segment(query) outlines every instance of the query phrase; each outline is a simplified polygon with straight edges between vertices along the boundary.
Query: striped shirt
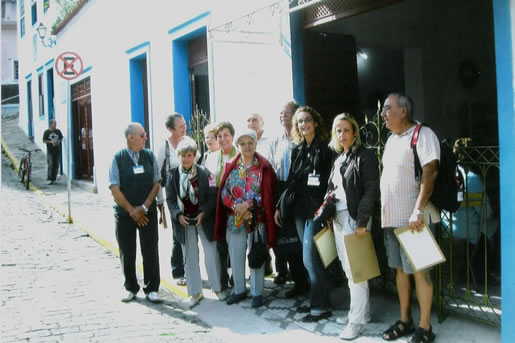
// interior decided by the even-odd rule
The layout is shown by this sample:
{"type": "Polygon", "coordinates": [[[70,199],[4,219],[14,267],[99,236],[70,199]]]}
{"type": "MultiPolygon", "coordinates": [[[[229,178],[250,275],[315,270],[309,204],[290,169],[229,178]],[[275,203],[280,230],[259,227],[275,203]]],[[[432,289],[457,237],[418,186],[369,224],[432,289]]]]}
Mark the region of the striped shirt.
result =
{"type": "MultiPolygon", "coordinates": [[[[382,227],[400,227],[408,225],[409,219],[415,208],[416,202],[420,189],[420,181],[415,180],[414,161],[414,155],[410,145],[415,126],[398,135],[394,133],[388,138],[385,148],[382,160],[383,168],[380,184],[381,196],[381,209],[382,227]]],[[[434,160],[440,160],[440,145],[437,137],[429,127],[423,126],[420,130],[417,145],[417,152],[422,166],[434,160]]],[[[424,210],[424,220],[428,223],[439,222],[439,212],[429,201],[424,210]]]]}

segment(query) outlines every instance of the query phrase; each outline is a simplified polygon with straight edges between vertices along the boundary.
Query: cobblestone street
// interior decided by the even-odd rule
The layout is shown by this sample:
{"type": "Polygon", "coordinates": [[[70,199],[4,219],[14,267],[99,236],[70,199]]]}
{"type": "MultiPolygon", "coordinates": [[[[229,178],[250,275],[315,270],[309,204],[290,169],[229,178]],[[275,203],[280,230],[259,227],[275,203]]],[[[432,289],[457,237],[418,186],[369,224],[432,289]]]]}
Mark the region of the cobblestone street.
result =
{"type": "Polygon", "coordinates": [[[1,258],[1,309],[0,342],[54,342],[58,341],[73,342],[109,342],[120,341],[143,342],[221,342],[206,325],[178,306],[172,294],[161,291],[164,303],[156,305],[148,302],[140,291],[137,302],[123,304],[119,299],[124,296],[123,281],[118,258],[88,236],[76,225],[66,223],[65,219],[43,205],[37,193],[26,191],[18,180],[6,157],[2,153],[2,170],[1,209],[2,221],[1,258]]]}

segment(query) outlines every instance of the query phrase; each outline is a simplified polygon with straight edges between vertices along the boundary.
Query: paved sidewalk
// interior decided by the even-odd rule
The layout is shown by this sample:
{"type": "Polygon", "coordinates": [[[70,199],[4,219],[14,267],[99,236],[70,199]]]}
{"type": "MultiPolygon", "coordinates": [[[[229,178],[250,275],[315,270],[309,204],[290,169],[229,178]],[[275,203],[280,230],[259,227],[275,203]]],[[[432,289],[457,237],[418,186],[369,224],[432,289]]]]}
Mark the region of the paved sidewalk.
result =
{"type": "MultiPolygon", "coordinates": [[[[202,321],[214,328],[216,334],[228,342],[244,339],[250,341],[265,339],[270,342],[300,339],[309,339],[317,342],[338,341],[338,335],[345,326],[336,323],[336,317],[346,315],[345,307],[348,307],[347,289],[339,289],[332,292],[331,296],[336,308],[332,317],[315,324],[304,324],[299,319],[304,315],[295,312],[296,307],[307,303],[307,298],[302,298],[295,300],[285,299],[284,294],[292,285],[281,287],[275,286],[270,278],[265,280],[265,305],[258,309],[251,309],[250,298],[238,304],[229,306],[223,302],[217,301],[213,293],[206,289],[204,291],[205,299],[192,312],[202,321]]],[[[71,197],[71,219],[87,233],[106,248],[118,254],[118,249],[114,233],[113,202],[110,194],[91,193],[73,183],[71,197]]],[[[500,330],[489,326],[451,315],[443,322],[439,324],[435,313],[433,313],[432,324],[437,338],[435,342],[500,342],[500,330]]],[[[57,185],[47,185],[46,176],[47,165],[45,152],[40,152],[33,155],[33,191],[40,195],[45,203],[66,218],[68,217],[68,202],[65,176],[59,176],[57,185]]],[[[371,310],[373,322],[368,325],[364,334],[354,342],[383,342],[381,334],[387,327],[398,319],[398,308],[397,299],[371,292],[371,310]]],[[[17,167],[23,154],[19,147],[35,148],[35,144],[29,140],[22,130],[17,126],[17,118],[2,121],[2,148],[17,167]]],[[[175,284],[171,277],[170,263],[171,229],[164,230],[161,226],[160,231],[160,262],[162,282],[162,292],[167,292],[178,298],[186,297],[186,289],[175,284]]],[[[414,318],[419,317],[414,306],[414,318]]]]}

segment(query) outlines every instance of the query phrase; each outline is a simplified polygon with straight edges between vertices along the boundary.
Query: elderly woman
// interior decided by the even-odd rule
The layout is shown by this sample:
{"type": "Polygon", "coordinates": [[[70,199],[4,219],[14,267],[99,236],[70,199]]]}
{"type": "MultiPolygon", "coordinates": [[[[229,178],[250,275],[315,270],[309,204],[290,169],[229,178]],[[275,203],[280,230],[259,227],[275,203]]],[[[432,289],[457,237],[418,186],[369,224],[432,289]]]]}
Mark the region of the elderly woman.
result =
{"type": "MultiPolygon", "coordinates": [[[[268,243],[269,248],[274,247],[275,237],[275,227],[273,219],[274,201],[274,195],[276,183],[276,175],[271,165],[263,156],[256,152],[256,132],[249,130],[239,135],[236,142],[239,152],[226,164],[220,184],[217,201],[215,232],[215,239],[226,239],[228,245],[229,255],[234,283],[233,291],[227,301],[228,305],[239,302],[246,298],[245,267],[247,245],[251,251],[253,243],[258,240],[258,231],[264,243],[268,243]]],[[[250,275],[252,302],[252,308],[260,307],[263,303],[264,277],[264,263],[258,268],[250,268],[250,275]]]]}
{"type": "MultiPolygon", "coordinates": [[[[348,324],[340,335],[340,339],[351,340],[357,337],[363,330],[366,323],[370,321],[369,306],[369,290],[367,281],[354,283],[344,240],[345,235],[355,234],[359,237],[365,235],[366,231],[370,231],[372,219],[379,195],[379,177],[378,160],[373,151],[362,146],[359,135],[359,126],[354,118],[346,114],[339,114],[334,119],[332,127],[332,138],[329,146],[339,155],[334,163],[329,183],[328,189],[334,191],[336,200],[336,214],[333,221],[333,227],[338,255],[348,280],[348,285],[350,292],[350,307],[348,315],[348,324]]],[[[339,318],[336,322],[344,324],[344,321],[339,318]]]]}
{"type": "Polygon", "coordinates": [[[205,143],[208,149],[204,154],[203,158],[202,159],[202,165],[206,167],[206,161],[208,156],[211,154],[220,150],[220,146],[217,140],[217,128],[215,124],[209,124],[204,127],[203,133],[204,131],[204,137],[205,143]]]}
{"type": "Polygon", "coordinates": [[[190,308],[194,307],[203,298],[202,289],[202,283],[199,265],[199,258],[198,237],[200,237],[205,256],[205,263],[210,285],[220,300],[225,300],[225,294],[221,292],[220,275],[220,263],[214,238],[214,220],[216,201],[216,187],[211,187],[209,179],[211,176],[208,170],[195,164],[195,159],[197,152],[197,144],[192,140],[183,140],[176,148],[179,161],[179,166],[172,169],[166,185],[166,197],[169,210],[172,215],[173,224],[176,231],[176,238],[181,244],[186,263],[185,270],[187,280],[188,303],[190,308]]]}
{"type": "Polygon", "coordinates": [[[292,149],[290,170],[284,191],[280,198],[274,218],[277,225],[293,216],[298,234],[303,243],[303,262],[308,274],[311,287],[311,293],[310,306],[302,306],[297,309],[299,313],[309,313],[302,318],[302,322],[316,322],[331,316],[329,293],[329,284],[319,255],[314,242],[313,238],[321,229],[313,226],[313,216],[322,203],[326,191],[332,164],[333,154],[329,148],[326,140],[328,136],[320,114],[310,107],[306,106],[297,108],[292,123],[292,137],[296,146],[292,149]]]}

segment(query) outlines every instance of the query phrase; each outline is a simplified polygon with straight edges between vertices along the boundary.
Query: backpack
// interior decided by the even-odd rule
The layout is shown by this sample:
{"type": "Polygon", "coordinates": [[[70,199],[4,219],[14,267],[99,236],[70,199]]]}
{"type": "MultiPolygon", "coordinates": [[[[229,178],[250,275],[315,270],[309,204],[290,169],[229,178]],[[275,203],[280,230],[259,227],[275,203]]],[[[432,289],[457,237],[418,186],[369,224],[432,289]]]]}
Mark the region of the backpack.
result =
{"type": "MultiPolygon", "coordinates": [[[[430,198],[431,203],[432,203],[441,210],[447,211],[451,213],[456,212],[460,206],[463,199],[464,177],[457,165],[457,158],[446,140],[440,142],[440,159],[437,176],[434,182],[433,191],[430,198]]],[[[416,150],[416,146],[420,129],[423,124],[418,124],[415,129],[411,141],[411,147],[414,153],[415,165],[415,177],[418,182],[421,178],[422,174],[422,169],[418,155],[416,150]]]]}

